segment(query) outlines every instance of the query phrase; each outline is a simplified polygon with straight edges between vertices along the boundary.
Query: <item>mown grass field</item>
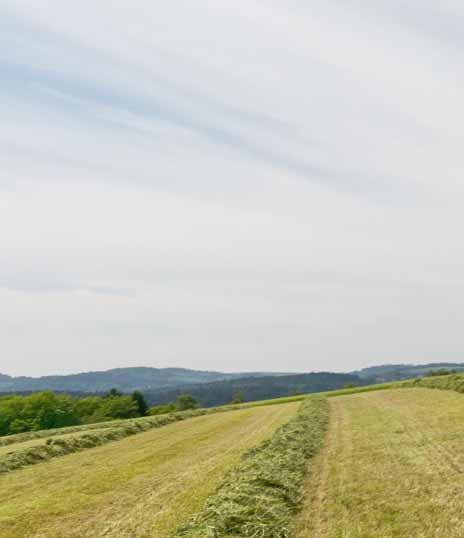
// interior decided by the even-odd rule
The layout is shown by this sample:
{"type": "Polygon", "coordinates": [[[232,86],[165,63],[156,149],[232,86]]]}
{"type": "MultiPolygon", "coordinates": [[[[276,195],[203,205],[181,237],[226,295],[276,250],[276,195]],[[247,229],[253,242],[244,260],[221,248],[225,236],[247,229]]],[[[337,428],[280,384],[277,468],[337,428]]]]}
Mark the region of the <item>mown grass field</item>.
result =
{"type": "Polygon", "coordinates": [[[463,538],[464,532],[464,396],[458,393],[420,388],[361,393],[330,399],[331,420],[325,448],[316,459],[315,464],[308,476],[303,511],[298,520],[297,538],[463,538]]]}
{"type": "Polygon", "coordinates": [[[300,404],[296,402],[272,406],[253,407],[228,413],[220,413],[194,418],[81,452],[69,455],[0,476],[0,538],[43,538],[84,537],[133,538],[150,537],[163,538],[171,536],[175,529],[201,508],[207,496],[213,492],[227,471],[239,461],[243,452],[259,444],[297,412],[300,404]]]}
{"type": "MultiPolygon", "coordinates": [[[[464,536],[464,396],[460,394],[462,378],[450,376],[410,382],[359,387],[310,396],[300,396],[190,412],[178,417],[166,415],[158,425],[150,418],[104,425],[102,432],[128,427],[127,436],[109,439],[101,446],[91,446],[22,468],[11,468],[0,475],[0,538],[227,538],[429,538],[456,538],[464,536]],[[429,386],[454,390],[430,390],[429,386]]],[[[46,432],[34,432],[38,437],[14,436],[10,445],[0,446],[0,466],[9,453],[20,454],[48,442],[70,443],[87,432],[81,426],[77,431],[63,430],[46,439],[46,432]]],[[[93,424],[87,433],[92,437],[105,436],[93,424]]]]}

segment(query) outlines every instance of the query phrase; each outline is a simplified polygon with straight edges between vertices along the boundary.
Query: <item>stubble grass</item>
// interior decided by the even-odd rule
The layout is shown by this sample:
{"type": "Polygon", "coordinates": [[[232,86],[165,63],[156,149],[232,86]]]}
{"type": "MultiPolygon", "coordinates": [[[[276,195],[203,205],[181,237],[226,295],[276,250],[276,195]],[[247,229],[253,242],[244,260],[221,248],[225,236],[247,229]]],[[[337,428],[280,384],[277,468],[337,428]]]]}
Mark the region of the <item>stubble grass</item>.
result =
{"type": "Polygon", "coordinates": [[[95,538],[104,536],[108,538],[166,538],[172,535],[176,527],[201,508],[208,495],[215,489],[226,472],[239,461],[243,453],[266,439],[298,410],[297,402],[283,405],[245,409],[230,413],[219,413],[169,425],[161,429],[146,432],[136,436],[0,476],[0,537],[7,538],[95,538]]]}
{"type": "Polygon", "coordinates": [[[298,521],[297,538],[461,538],[464,534],[464,400],[460,394],[416,388],[359,394],[331,399],[331,420],[326,447],[318,457],[315,465],[307,480],[305,507],[298,521]]]}

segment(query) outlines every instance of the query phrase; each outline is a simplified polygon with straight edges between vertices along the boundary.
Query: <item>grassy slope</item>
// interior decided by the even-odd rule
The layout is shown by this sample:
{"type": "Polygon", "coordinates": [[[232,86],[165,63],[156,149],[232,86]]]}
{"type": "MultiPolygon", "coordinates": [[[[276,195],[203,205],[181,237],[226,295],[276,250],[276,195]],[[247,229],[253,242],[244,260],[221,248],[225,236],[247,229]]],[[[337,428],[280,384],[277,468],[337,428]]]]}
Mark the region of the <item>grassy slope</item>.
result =
{"type": "Polygon", "coordinates": [[[299,409],[297,402],[286,405],[254,408],[194,418],[188,421],[169,425],[159,430],[149,431],[133,437],[0,476],[0,537],[5,538],[64,538],[94,538],[102,536],[109,538],[163,538],[169,536],[175,528],[201,507],[205,499],[217,486],[226,471],[239,461],[241,454],[270,436],[274,430],[288,420],[299,409]]]}
{"type": "Polygon", "coordinates": [[[155,428],[162,426],[174,421],[201,415],[229,411],[235,411],[240,409],[266,406],[303,401],[309,396],[321,396],[333,397],[400,387],[405,385],[401,383],[387,383],[332,391],[307,395],[301,395],[253,402],[237,405],[223,406],[150,417],[126,420],[120,420],[58,429],[24,433],[0,438],[0,474],[13,471],[20,468],[39,463],[61,456],[95,447],[155,428]]]}
{"type": "Polygon", "coordinates": [[[424,538],[440,537],[459,538],[464,535],[464,415],[464,398],[460,394],[416,388],[360,394],[330,399],[332,414],[327,445],[318,458],[314,474],[309,477],[304,511],[299,520],[298,538],[402,538],[412,536],[424,538]]]}
{"type": "Polygon", "coordinates": [[[189,419],[200,416],[239,410],[251,407],[248,403],[240,405],[226,406],[212,408],[203,408],[121,421],[106,423],[100,430],[93,427],[86,430],[84,425],[79,431],[72,428],[64,428],[60,430],[53,430],[49,437],[44,436],[47,430],[36,432],[36,437],[25,437],[13,444],[0,445],[0,475],[14,470],[46,461],[62,456],[96,447],[153,429],[159,428],[175,422],[189,419]],[[59,431],[66,432],[72,432],[58,435],[59,431]]]}
{"type": "Polygon", "coordinates": [[[202,511],[194,517],[175,534],[179,538],[203,538],[210,535],[216,538],[229,536],[279,538],[283,538],[291,535],[295,514],[299,507],[308,461],[316,455],[322,446],[328,421],[329,408],[327,398],[308,398],[293,418],[276,431],[270,439],[248,452],[239,465],[226,475],[219,488],[209,498],[202,511]]]}
{"type": "Polygon", "coordinates": [[[437,376],[414,379],[404,382],[403,386],[412,387],[420,387],[445,390],[452,390],[457,392],[464,393],[464,374],[452,374],[454,375],[437,376]]]}

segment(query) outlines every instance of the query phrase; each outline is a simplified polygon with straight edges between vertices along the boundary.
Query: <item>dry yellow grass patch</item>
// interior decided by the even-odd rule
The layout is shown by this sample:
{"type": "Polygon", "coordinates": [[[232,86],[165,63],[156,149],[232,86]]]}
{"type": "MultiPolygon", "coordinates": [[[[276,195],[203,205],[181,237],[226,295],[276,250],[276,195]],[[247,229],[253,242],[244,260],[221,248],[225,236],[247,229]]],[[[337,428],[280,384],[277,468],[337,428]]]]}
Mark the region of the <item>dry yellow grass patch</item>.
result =
{"type": "Polygon", "coordinates": [[[464,532],[464,396],[450,392],[433,391],[428,389],[403,389],[339,397],[330,401],[332,412],[326,447],[308,476],[305,507],[298,522],[297,538],[463,538],[464,532]]]}
{"type": "Polygon", "coordinates": [[[225,472],[238,461],[242,453],[271,435],[276,428],[288,420],[298,410],[299,403],[255,408],[200,417],[174,424],[100,447],[67,456],[5,475],[0,477],[0,538],[130,538],[165,538],[194,512],[200,509],[207,495],[213,491],[225,472]]]}

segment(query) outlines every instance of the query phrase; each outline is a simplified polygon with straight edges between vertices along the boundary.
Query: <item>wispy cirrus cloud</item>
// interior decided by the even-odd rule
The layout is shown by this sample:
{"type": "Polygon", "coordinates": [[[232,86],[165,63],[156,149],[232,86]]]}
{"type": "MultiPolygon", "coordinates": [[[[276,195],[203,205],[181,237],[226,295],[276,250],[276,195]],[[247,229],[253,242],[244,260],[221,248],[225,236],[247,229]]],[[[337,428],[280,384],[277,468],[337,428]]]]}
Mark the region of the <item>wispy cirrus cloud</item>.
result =
{"type": "Polygon", "coordinates": [[[0,6],[0,305],[6,372],[31,373],[86,369],[99,360],[101,367],[123,364],[173,364],[202,368],[303,370],[354,367],[378,360],[456,359],[460,352],[460,325],[456,315],[464,300],[457,286],[464,261],[460,247],[462,183],[460,175],[464,76],[460,67],[464,50],[458,28],[464,9],[457,3],[360,1],[338,2],[196,2],[176,1],[159,6],[144,0],[133,6],[123,2],[79,2],[13,0],[0,6]]]}

